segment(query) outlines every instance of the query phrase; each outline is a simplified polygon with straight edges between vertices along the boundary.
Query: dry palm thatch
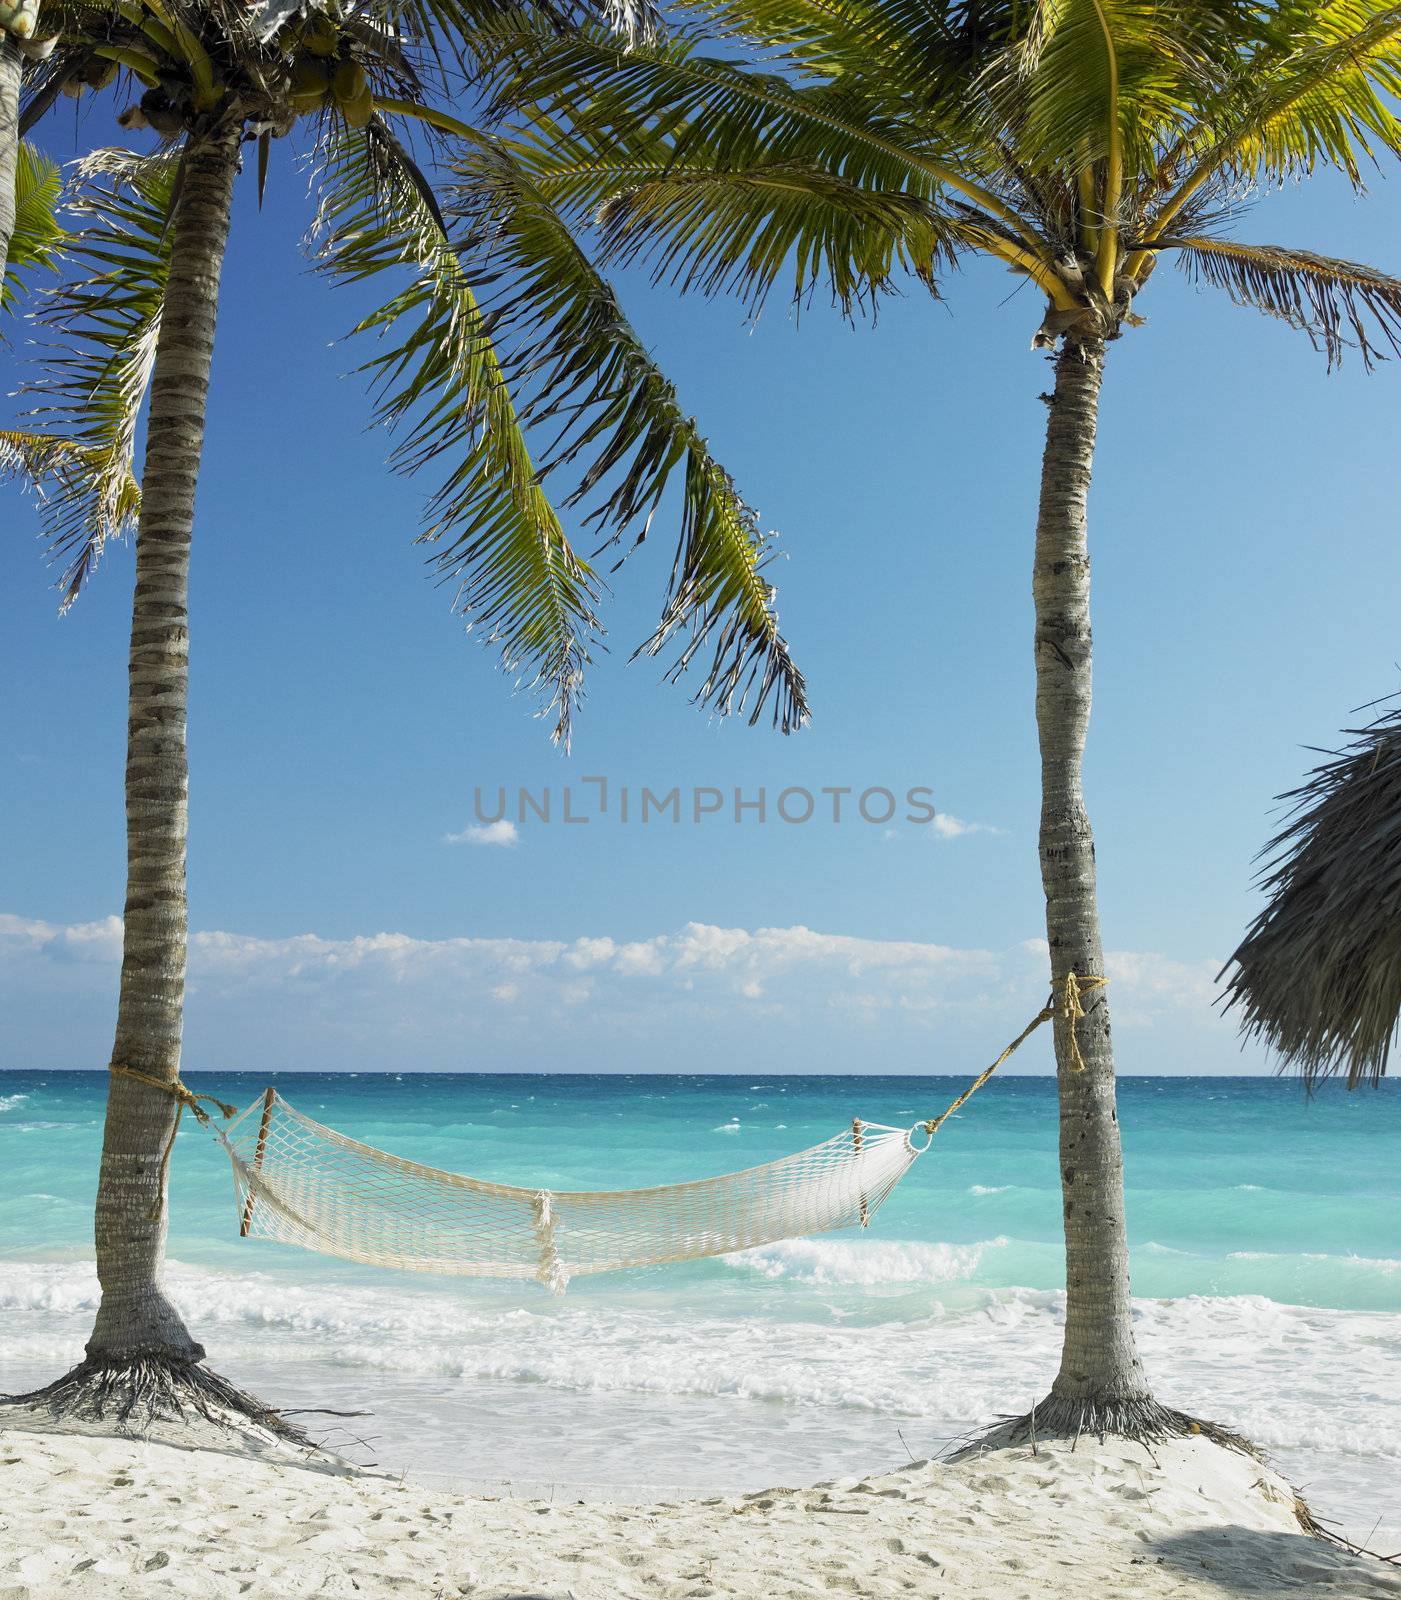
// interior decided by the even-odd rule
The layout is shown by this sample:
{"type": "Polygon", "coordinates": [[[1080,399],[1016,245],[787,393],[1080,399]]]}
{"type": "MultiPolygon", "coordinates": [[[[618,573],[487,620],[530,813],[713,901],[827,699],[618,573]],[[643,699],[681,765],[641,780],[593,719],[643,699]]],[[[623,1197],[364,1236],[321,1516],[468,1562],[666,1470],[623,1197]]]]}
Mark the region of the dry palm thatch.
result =
{"type": "Polygon", "coordinates": [[[1385,1074],[1401,1011],[1401,706],[1394,706],[1364,728],[1345,730],[1353,741],[1314,770],[1304,785],[1280,798],[1293,804],[1287,825],[1261,853],[1269,859],[1262,880],[1269,901],[1234,954],[1225,1005],[1239,1008],[1244,1033],[1264,1041],[1311,1083],[1346,1072],[1349,1088],[1366,1079],[1375,1084],[1385,1074]]]}

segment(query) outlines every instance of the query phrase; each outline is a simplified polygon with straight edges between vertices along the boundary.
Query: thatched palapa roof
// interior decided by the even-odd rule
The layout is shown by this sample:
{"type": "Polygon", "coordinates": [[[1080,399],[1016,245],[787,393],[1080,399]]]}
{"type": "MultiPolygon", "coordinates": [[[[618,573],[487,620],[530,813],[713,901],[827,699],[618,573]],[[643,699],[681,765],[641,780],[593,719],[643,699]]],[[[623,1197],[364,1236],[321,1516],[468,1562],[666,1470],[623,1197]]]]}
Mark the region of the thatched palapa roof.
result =
{"type": "Polygon", "coordinates": [[[1315,768],[1304,785],[1280,798],[1293,806],[1286,826],[1261,852],[1267,860],[1261,882],[1270,899],[1231,958],[1234,967],[1226,987],[1226,1006],[1240,1010],[1243,1034],[1260,1039],[1311,1082],[1345,1072],[1350,1088],[1365,1079],[1375,1083],[1385,1074],[1401,1011],[1401,707],[1394,707],[1363,728],[1344,730],[1354,741],[1315,768]]]}

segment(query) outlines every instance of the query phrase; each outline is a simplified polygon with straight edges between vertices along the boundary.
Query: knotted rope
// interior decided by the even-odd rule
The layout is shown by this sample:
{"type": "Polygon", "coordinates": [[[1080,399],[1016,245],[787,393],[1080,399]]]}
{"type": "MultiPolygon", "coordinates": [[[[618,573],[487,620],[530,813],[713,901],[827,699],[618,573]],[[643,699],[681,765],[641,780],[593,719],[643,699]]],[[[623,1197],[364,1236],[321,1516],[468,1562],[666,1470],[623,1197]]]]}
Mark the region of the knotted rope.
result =
{"type": "Polygon", "coordinates": [[[169,1165],[182,1115],[187,1107],[201,1125],[210,1125],[212,1118],[199,1102],[210,1101],[228,1120],[238,1115],[238,1108],[209,1094],[196,1094],[177,1077],[172,1080],[161,1079],[124,1065],[113,1063],[107,1068],[111,1074],[128,1078],[163,1092],[177,1102],[176,1115],[161,1159],[157,1199],[150,1213],[152,1220],[159,1216],[165,1197],[169,1165]]]}
{"type": "MultiPolygon", "coordinates": [[[[942,1123],[960,1109],[1042,1024],[1053,1019],[1058,1013],[1054,992],[1047,1003],[993,1063],[978,1076],[939,1116],[925,1121],[922,1128],[931,1139],[942,1123]]],[[[1109,980],[1106,976],[1079,976],[1073,970],[1067,974],[1059,1014],[1067,1021],[1071,1054],[1071,1071],[1081,1073],[1085,1067],[1076,1034],[1076,1024],[1086,1014],[1080,998],[1084,992],[1105,986],[1109,980]]]]}
{"type": "Polygon", "coordinates": [[[179,1103],[182,1112],[187,1106],[202,1124],[208,1124],[212,1118],[200,1105],[200,1101],[208,1101],[216,1106],[227,1120],[238,1115],[238,1108],[222,1101],[210,1094],[195,1094],[178,1077],[172,1080],[161,1079],[123,1065],[111,1064],[108,1069],[110,1073],[129,1078],[164,1092],[179,1103]]]}

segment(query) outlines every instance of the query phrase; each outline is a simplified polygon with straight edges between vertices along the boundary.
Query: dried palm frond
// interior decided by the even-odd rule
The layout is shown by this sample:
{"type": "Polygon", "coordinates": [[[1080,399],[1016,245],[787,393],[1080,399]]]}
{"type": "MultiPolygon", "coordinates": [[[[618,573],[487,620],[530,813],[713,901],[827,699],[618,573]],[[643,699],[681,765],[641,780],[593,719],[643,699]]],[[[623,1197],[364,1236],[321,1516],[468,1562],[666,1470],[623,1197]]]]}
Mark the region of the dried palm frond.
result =
{"type": "Polygon", "coordinates": [[[1224,289],[1236,304],[1255,307],[1305,333],[1334,366],[1348,346],[1355,346],[1368,369],[1387,354],[1375,343],[1379,336],[1395,355],[1401,352],[1401,280],[1368,266],[1303,250],[1195,236],[1168,240],[1177,250],[1179,262],[1190,275],[1224,289]]]}
{"type": "Polygon", "coordinates": [[[1348,731],[1354,741],[1315,769],[1305,784],[1281,798],[1293,804],[1288,823],[1262,852],[1269,860],[1262,883],[1270,898],[1233,956],[1225,1004],[1240,1011],[1243,1032],[1264,1042],[1312,1083],[1345,1072],[1350,1086],[1385,1075],[1401,1009],[1401,707],[1394,707],[1365,727],[1348,731]]]}

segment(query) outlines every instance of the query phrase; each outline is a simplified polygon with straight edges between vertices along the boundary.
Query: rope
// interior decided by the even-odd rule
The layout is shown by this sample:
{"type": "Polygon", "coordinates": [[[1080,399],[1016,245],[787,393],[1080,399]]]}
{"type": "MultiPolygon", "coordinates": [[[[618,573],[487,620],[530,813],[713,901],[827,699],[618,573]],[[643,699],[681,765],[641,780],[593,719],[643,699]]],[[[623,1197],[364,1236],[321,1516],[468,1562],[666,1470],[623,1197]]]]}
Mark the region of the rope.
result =
{"type": "Polygon", "coordinates": [[[1078,1073],[1085,1070],[1085,1064],[1081,1054],[1076,1031],[1076,1024],[1085,1014],[1080,997],[1083,992],[1105,986],[1109,980],[1104,976],[1088,976],[1081,979],[1072,971],[1067,974],[1065,989],[1065,1015],[1069,1030],[1069,1038],[1072,1060],[1072,1070],[1078,1073]]]}
{"type": "Polygon", "coordinates": [[[178,1102],[182,1111],[188,1107],[201,1124],[208,1124],[211,1119],[199,1102],[208,1101],[216,1106],[227,1120],[238,1115],[238,1108],[222,1101],[210,1094],[195,1094],[178,1077],[172,1080],[161,1079],[123,1065],[111,1064],[108,1069],[110,1073],[126,1077],[162,1091],[178,1102]]]}
{"type": "MultiPolygon", "coordinates": [[[[937,1117],[926,1120],[922,1126],[931,1139],[942,1123],[962,1107],[1042,1024],[1053,1019],[1057,1014],[1054,993],[1043,1008],[990,1066],[986,1069],[937,1117]]],[[[1082,1072],[1085,1066],[1076,1035],[1076,1024],[1085,1014],[1081,999],[1082,992],[1105,986],[1109,980],[1106,976],[1088,976],[1080,979],[1072,970],[1065,979],[1063,1008],[1060,1013],[1068,1022],[1072,1072],[1082,1072]]]]}
{"type": "Polygon", "coordinates": [[[172,1080],[161,1079],[123,1065],[111,1063],[108,1069],[111,1074],[126,1077],[167,1094],[177,1102],[177,1111],[160,1163],[158,1194],[150,1213],[151,1220],[158,1218],[161,1212],[167,1187],[169,1165],[184,1109],[189,1108],[201,1125],[210,1125],[211,1117],[199,1102],[210,1101],[228,1120],[238,1115],[238,1108],[208,1094],[195,1094],[177,1077],[172,1080]]]}

